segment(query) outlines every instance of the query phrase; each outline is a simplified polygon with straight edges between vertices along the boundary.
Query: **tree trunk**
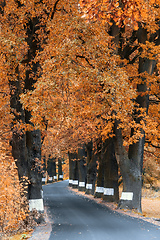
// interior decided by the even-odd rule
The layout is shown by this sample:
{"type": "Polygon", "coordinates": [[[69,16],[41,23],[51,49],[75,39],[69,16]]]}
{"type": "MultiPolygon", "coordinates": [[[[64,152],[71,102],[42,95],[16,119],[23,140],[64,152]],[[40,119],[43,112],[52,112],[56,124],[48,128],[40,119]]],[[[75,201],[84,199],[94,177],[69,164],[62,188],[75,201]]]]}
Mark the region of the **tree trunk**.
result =
{"type": "Polygon", "coordinates": [[[48,160],[47,171],[49,176],[49,180],[48,178],[49,182],[52,182],[54,178],[55,174],[56,176],[56,171],[55,167],[56,167],[55,163],[55,159],[54,158],[50,158],[50,156],[48,160]]]}
{"type": "Polygon", "coordinates": [[[79,183],[78,190],[81,191],[85,191],[86,177],[86,154],[85,147],[84,147],[80,149],[79,147],[78,152],[78,167],[79,183]]]}
{"type": "Polygon", "coordinates": [[[144,137],[143,139],[139,139],[139,141],[131,147],[133,151],[131,155],[131,149],[128,157],[128,154],[123,145],[123,140],[121,132],[121,129],[116,129],[116,139],[115,137],[116,151],[117,155],[119,158],[120,166],[120,170],[122,175],[123,181],[123,190],[121,198],[119,204],[119,208],[136,209],[137,209],[137,211],[141,212],[141,197],[142,177],[142,173],[141,168],[142,170],[142,163],[143,145],[144,137]]]}
{"type": "Polygon", "coordinates": [[[76,160],[73,161],[73,177],[72,188],[78,188],[78,178],[79,180],[78,171],[78,166],[77,153],[76,154],[76,160]]]}
{"type": "MultiPolygon", "coordinates": [[[[34,204],[29,205],[31,211],[31,207],[37,208],[38,210],[43,211],[42,194],[42,177],[40,168],[41,152],[41,137],[39,131],[28,132],[24,133],[21,129],[18,129],[13,123],[12,130],[13,133],[11,142],[12,148],[12,154],[16,162],[18,168],[18,172],[20,181],[22,180],[23,176],[28,178],[29,182],[27,191],[28,191],[27,196],[28,199],[38,199],[38,204],[37,206],[34,200],[34,204]]],[[[10,82],[11,97],[10,104],[12,109],[14,109],[13,113],[14,113],[15,117],[14,121],[17,122],[21,121],[24,123],[29,123],[30,113],[26,114],[26,111],[24,111],[20,102],[20,95],[23,91],[20,86],[20,82],[18,77],[18,79],[11,81],[10,82]]],[[[16,70],[18,76],[18,70],[18,66],[16,70]]]]}
{"type": "Polygon", "coordinates": [[[74,177],[74,165],[75,165],[74,161],[75,161],[77,157],[77,153],[73,152],[74,153],[68,152],[69,160],[69,186],[72,186],[74,177]]]}
{"type": "Polygon", "coordinates": [[[58,162],[58,180],[63,180],[62,166],[62,161],[59,157],[58,162]]]}
{"type": "Polygon", "coordinates": [[[48,174],[47,171],[47,167],[48,161],[46,157],[47,156],[43,156],[43,169],[42,180],[42,184],[46,184],[48,180],[47,179],[48,174]]]}
{"type": "Polygon", "coordinates": [[[56,168],[56,159],[53,159],[53,168],[52,175],[53,173],[52,177],[53,175],[53,180],[56,181],[57,181],[57,177],[56,168]]]}
{"type": "Polygon", "coordinates": [[[97,170],[97,165],[96,161],[98,160],[96,153],[95,155],[92,148],[93,148],[93,144],[94,143],[90,142],[86,145],[87,153],[87,175],[86,192],[84,193],[88,194],[92,194],[93,196],[95,189],[96,176],[97,170]]]}
{"type": "MultiPolygon", "coordinates": [[[[22,182],[23,186],[27,183],[23,181],[23,177],[27,177],[28,179],[28,163],[27,159],[26,142],[26,135],[24,131],[20,129],[17,128],[13,122],[12,125],[11,127],[12,131],[12,138],[10,143],[12,147],[12,155],[16,162],[19,178],[20,182],[22,182]]],[[[14,119],[12,121],[16,123],[20,122],[25,123],[25,112],[22,107],[22,105],[20,102],[20,94],[22,93],[23,89],[21,89],[19,77],[17,78],[19,79],[13,79],[12,81],[12,77],[11,75],[9,85],[10,83],[10,96],[11,94],[10,101],[10,106],[12,110],[12,114],[14,114],[14,119]]],[[[19,73],[18,66],[16,70],[17,76],[19,76],[19,73]]],[[[24,189],[27,191],[28,193],[28,189],[24,189]]]]}
{"type": "Polygon", "coordinates": [[[115,151],[113,139],[109,138],[111,139],[108,139],[104,142],[102,151],[102,155],[104,166],[104,187],[103,200],[110,202],[118,202],[119,198],[119,194],[118,179],[118,166],[117,161],[115,155],[115,151]]]}
{"type": "Polygon", "coordinates": [[[29,187],[28,196],[29,194],[29,199],[38,199],[42,198],[41,194],[42,186],[41,182],[42,182],[41,163],[41,135],[39,130],[37,130],[30,132],[26,132],[26,140],[28,161],[29,171],[29,181],[30,179],[29,187]]]}
{"type": "MultiPolygon", "coordinates": [[[[42,182],[41,161],[41,134],[40,130],[34,130],[32,131],[27,131],[26,134],[26,142],[27,156],[28,166],[29,186],[28,191],[29,201],[29,205],[31,211],[34,207],[35,208],[39,211],[44,211],[43,203],[42,188],[42,182]]],[[[33,88],[34,81],[30,76],[30,72],[26,71],[26,76],[25,89],[32,90],[33,88]]],[[[30,112],[26,110],[25,113],[25,123],[33,125],[30,121],[31,117],[31,113],[30,112]]],[[[35,73],[37,68],[37,67],[33,64],[32,68],[35,73]]]]}
{"type": "Polygon", "coordinates": [[[99,164],[97,178],[96,183],[97,183],[95,192],[94,197],[97,198],[101,198],[103,196],[104,188],[104,164],[102,154],[102,142],[101,139],[98,145],[97,143],[97,153],[98,151],[97,155],[99,164]]]}

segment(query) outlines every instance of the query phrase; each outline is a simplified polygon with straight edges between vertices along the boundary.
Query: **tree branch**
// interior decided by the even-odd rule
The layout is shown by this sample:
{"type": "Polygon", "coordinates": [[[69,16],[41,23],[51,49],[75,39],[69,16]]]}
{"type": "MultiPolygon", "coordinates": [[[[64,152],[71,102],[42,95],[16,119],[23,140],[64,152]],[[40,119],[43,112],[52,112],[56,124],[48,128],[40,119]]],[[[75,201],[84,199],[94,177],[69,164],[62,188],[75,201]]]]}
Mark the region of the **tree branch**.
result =
{"type": "Polygon", "coordinates": [[[160,149],[160,145],[156,146],[155,144],[151,143],[151,141],[145,140],[145,142],[150,144],[152,147],[160,149]]]}
{"type": "MultiPolygon", "coordinates": [[[[48,123],[48,122],[45,118],[44,116],[43,118],[43,122],[45,126],[45,131],[47,131],[48,123]]],[[[41,144],[43,144],[45,138],[45,134],[41,139],[41,144]]]]}
{"type": "Polygon", "coordinates": [[[51,18],[52,20],[56,11],[56,8],[58,4],[59,0],[57,0],[54,5],[53,10],[51,16],[51,18]]]}
{"type": "Polygon", "coordinates": [[[148,150],[145,149],[144,151],[151,154],[155,157],[160,159],[160,156],[158,156],[152,152],[148,150]]]}
{"type": "Polygon", "coordinates": [[[89,62],[89,60],[84,56],[80,55],[76,55],[76,58],[81,58],[85,59],[88,64],[94,69],[96,68],[89,62]]]}
{"type": "Polygon", "coordinates": [[[149,99],[149,103],[154,104],[159,104],[160,102],[160,100],[157,100],[149,99]]]}

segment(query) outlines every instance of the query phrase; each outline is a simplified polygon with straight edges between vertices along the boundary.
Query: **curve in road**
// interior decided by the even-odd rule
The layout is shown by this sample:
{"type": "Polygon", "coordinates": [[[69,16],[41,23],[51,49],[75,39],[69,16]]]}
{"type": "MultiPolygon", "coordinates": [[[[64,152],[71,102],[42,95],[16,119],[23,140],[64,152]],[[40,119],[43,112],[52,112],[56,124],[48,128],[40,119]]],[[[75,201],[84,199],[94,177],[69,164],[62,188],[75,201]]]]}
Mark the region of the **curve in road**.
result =
{"type": "Polygon", "coordinates": [[[52,223],[51,225],[52,229],[48,240],[116,240],[120,239],[125,240],[151,240],[155,239],[160,240],[160,229],[156,226],[152,224],[139,219],[120,214],[111,210],[106,207],[96,203],[95,201],[91,200],[86,197],[77,195],[68,188],[68,181],[59,182],[43,186],[44,196],[44,203],[47,208],[47,213],[52,223]]]}

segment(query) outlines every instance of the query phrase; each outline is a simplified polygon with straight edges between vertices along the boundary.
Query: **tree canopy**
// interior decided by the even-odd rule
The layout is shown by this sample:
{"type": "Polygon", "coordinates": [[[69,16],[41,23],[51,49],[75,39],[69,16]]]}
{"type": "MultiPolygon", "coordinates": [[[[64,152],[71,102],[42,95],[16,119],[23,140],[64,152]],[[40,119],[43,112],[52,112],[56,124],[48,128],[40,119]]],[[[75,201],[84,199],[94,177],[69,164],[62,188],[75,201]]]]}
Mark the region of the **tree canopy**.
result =
{"type": "MultiPolygon", "coordinates": [[[[30,168],[30,172],[23,171],[24,176],[30,175],[32,181],[34,173],[33,169],[38,155],[40,159],[41,152],[40,139],[43,144],[43,151],[49,155],[58,156],[65,152],[72,151],[92,141],[96,146],[97,139],[102,139],[103,143],[107,139],[115,139],[115,152],[120,158],[122,171],[127,172],[127,166],[136,166],[137,174],[141,181],[143,159],[144,141],[146,150],[159,158],[160,140],[160,14],[160,0],[136,0],[75,0],[33,0],[29,1],[19,0],[0,0],[0,88],[0,141],[2,145],[1,152],[9,152],[18,162],[18,168],[30,168]]],[[[3,160],[0,169],[4,166],[3,160]]]]}

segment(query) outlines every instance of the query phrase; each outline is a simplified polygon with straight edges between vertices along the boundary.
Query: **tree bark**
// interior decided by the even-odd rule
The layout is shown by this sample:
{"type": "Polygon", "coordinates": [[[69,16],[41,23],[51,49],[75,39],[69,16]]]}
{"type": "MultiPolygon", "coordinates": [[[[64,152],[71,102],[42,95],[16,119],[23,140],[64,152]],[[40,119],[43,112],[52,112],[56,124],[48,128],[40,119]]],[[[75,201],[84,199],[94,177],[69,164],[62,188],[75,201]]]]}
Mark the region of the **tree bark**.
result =
{"type": "Polygon", "coordinates": [[[142,157],[143,143],[143,139],[139,139],[137,143],[132,146],[132,150],[135,151],[134,153],[129,155],[133,157],[129,159],[129,157],[126,150],[123,145],[123,139],[122,135],[121,130],[116,128],[115,133],[116,131],[115,145],[116,143],[116,153],[119,158],[120,166],[120,170],[122,175],[123,181],[123,190],[121,198],[119,204],[119,208],[136,209],[137,209],[137,211],[141,212],[141,196],[142,178],[142,174],[141,170],[142,166],[142,157]]]}
{"type": "MultiPolygon", "coordinates": [[[[40,130],[34,130],[32,131],[27,131],[26,134],[26,146],[27,152],[28,170],[29,182],[30,180],[28,191],[29,200],[30,205],[30,209],[35,208],[38,210],[43,211],[42,188],[42,174],[40,170],[41,158],[41,134],[40,130]]],[[[35,77],[38,71],[39,63],[34,63],[34,59],[36,55],[38,50],[40,50],[40,44],[39,46],[38,36],[36,32],[38,28],[39,21],[36,16],[35,18],[29,20],[27,24],[27,28],[26,35],[27,35],[26,40],[28,44],[29,48],[28,53],[26,57],[26,61],[30,69],[26,70],[26,72],[25,87],[24,85],[25,90],[33,90],[34,88],[34,83],[36,82],[36,78],[35,77]]],[[[30,120],[31,118],[31,114],[32,113],[27,110],[25,110],[25,123],[33,125],[30,120]]]]}
{"type": "Polygon", "coordinates": [[[77,153],[76,154],[76,160],[73,161],[73,177],[72,188],[78,188],[78,178],[79,180],[78,166],[77,153]]]}
{"type": "Polygon", "coordinates": [[[86,192],[84,193],[88,194],[92,194],[93,196],[95,189],[96,176],[97,170],[97,165],[96,161],[98,160],[96,153],[95,155],[93,149],[93,144],[94,143],[90,142],[86,145],[87,153],[87,175],[86,192]]]}
{"type": "Polygon", "coordinates": [[[86,156],[85,145],[83,148],[79,148],[78,151],[78,169],[79,183],[78,190],[81,191],[85,191],[86,179],[87,172],[86,169],[86,156]]]}
{"type": "MultiPolygon", "coordinates": [[[[27,159],[26,142],[26,136],[25,132],[21,129],[19,129],[15,126],[14,122],[16,123],[20,122],[25,123],[25,112],[22,107],[22,105],[20,102],[20,94],[21,94],[23,90],[20,85],[19,77],[15,80],[12,80],[12,75],[9,83],[10,85],[10,93],[11,97],[10,98],[10,106],[12,110],[12,114],[14,114],[14,117],[13,122],[11,127],[12,131],[12,138],[10,143],[12,147],[12,155],[16,162],[19,178],[20,182],[22,182],[23,186],[27,183],[23,181],[23,177],[29,178],[28,177],[28,163],[27,159]]],[[[19,72],[18,68],[18,66],[16,70],[17,76],[19,76],[19,72]]],[[[26,189],[26,192],[28,192],[28,189],[26,189]]],[[[28,198],[28,193],[27,196],[28,198]]]]}
{"type": "Polygon", "coordinates": [[[26,132],[26,141],[27,151],[29,171],[29,182],[30,180],[29,187],[29,192],[28,190],[29,199],[41,199],[42,197],[41,193],[42,189],[42,182],[41,163],[41,135],[39,130],[37,130],[30,132],[26,132]]]}
{"type": "Polygon", "coordinates": [[[53,180],[56,181],[57,181],[57,177],[56,166],[56,159],[53,159],[53,168],[52,175],[53,173],[52,177],[53,175],[53,180]]]}
{"type": "Polygon", "coordinates": [[[54,167],[56,167],[55,163],[55,159],[54,158],[50,158],[50,156],[48,160],[47,170],[49,177],[49,182],[52,182],[54,178],[55,175],[56,177],[56,168],[54,167]]]}
{"type": "MultiPolygon", "coordinates": [[[[40,170],[41,158],[41,134],[40,130],[34,130],[32,131],[27,131],[26,134],[26,147],[27,151],[28,171],[29,171],[28,174],[30,183],[29,184],[29,191],[28,193],[29,199],[41,199],[42,197],[42,193],[41,195],[42,189],[42,174],[40,170]]],[[[32,90],[34,82],[32,78],[29,77],[29,73],[27,73],[26,76],[26,80],[25,89],[32,90]]],[[[30,121],[31,117],[31,113],[30,112],[26,110],[25,113],[25,122],[32,125],[32,123],[30,121]]],[[[35,68],[35,66],[32,67],[35,68]]]]}
{"type": "Polygon", "coordinates": [[[114,143],[112,138],[109,138],[104,142],[102,150],[102,156],[104,164],[104,187],[103,200],[110,202],[118,202],[119,200],[119,196],[118,177],[118,166],[117,161],[115,155],[115,150],[114,143]]]}
{"type": "Polygon", "coordinates": [[[75,163],[74,163],[77,157],[77,153],[75,152],[70,153],[72,152],[68,152],[69,160],[69,186],[72,186],[74,178],[75,178],[74,173],[75,163]]]}
{"type": "Polygon", "coordinates": [[[103,196],[104,188],[104,161],[103,163],[104,158],[102,156],[102,142],[101,139],[97,145],[97,153],[98,161],[99,165],[97,174],[96,187],[94,195],[95,198],[101,198],[103,196]]]}
{"type": "Polygon", "coordinates": [[[62,161],[59,157],[58,162],[58,180],[63,180],[63,176],[62,167],[62,161]]]}

